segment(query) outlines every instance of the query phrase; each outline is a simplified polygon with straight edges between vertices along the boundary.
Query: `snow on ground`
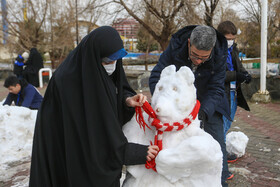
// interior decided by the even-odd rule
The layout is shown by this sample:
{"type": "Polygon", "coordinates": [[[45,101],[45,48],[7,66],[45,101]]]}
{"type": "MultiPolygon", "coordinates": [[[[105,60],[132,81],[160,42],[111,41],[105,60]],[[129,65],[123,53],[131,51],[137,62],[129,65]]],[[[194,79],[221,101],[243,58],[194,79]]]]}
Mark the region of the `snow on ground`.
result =
{"type": "MultiPolygon", "coordinates": [[[[126,70],[145,70],[145,66],[143,65],[125,65],[124,68],[126,70]]],[[[148,71],[152,71],[152,69],[153,69],[155,65],[148,65],[148,71]]]]}
{"type": "Polygon", "coordinates": [[[27,186],[28,182],[28,177],[21,176],[16,174],[19,172],[28,173],[30,165],[30,159],[32,147],[33,135],[35,123],[37,112],[37,110],[31,110],[27,108],[23,107],[11,106],[2,106],[2,102],[0,102],[0,165],[0,184],[9,180],[14,177],[13,184],[14,182],[14,186],[27,186]],[[18,183],[15,181],[21,181],[18,183]]]}
{"type": "MultiPolygon", "coordinates": [[[[37,110],[31,110],[27,108],[23,107],[11,106],[2,106],[3,101],[0,103],[0,186],[2,186],[1,184],[5,184],[11,182],[9,186],[18,187],[23,187],[28,186],[29,177],[30,159],[32,147],[33,135],[37,112],[37,110]]],[[[234,139],[231,146],[236,148],[236,145],[242,145],[241,151],[239,150],[242,154],[237,156],[243,155],[248,141],[247,137],[244,140],[244,135],[239,132],[237,134],[236,132],[231,135],[235,134],[234,139]]],[[[231,140],[227,139],[228,144],[231,140]]],[[[123,174],[122,181],[124,178],[123,174]]]]}

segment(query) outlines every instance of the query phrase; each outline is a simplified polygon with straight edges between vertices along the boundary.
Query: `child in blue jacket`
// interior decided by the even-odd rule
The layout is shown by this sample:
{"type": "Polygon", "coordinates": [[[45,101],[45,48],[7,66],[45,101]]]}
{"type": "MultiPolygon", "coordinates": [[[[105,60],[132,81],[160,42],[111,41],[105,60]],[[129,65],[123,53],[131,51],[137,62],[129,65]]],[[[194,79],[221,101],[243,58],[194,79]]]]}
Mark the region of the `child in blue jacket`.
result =
{"type": "Polygon", "coordinates": [[[22,73],[24,64],[24,58],[20,55],[18,55],[16,59],[15,58],[13,73],[14,71],[14,74],[18,77],[16,78],[21,78],[23,77],[22,73]]]}

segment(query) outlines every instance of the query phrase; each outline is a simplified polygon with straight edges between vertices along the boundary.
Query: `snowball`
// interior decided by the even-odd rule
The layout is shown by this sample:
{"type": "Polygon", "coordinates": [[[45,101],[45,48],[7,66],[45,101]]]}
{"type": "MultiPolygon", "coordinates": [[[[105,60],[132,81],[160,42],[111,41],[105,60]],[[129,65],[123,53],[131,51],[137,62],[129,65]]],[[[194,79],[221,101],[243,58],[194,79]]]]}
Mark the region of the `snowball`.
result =
{"type": "Polygon", "coordinates": [[[243,132],[237,131],[239,132],[231,132],[226,135],[226,148],[228,153],[232,155],[233,154],[237,155],[237,157],[241,157],[245,154],[245,150],[249,139],[243,132]]]}

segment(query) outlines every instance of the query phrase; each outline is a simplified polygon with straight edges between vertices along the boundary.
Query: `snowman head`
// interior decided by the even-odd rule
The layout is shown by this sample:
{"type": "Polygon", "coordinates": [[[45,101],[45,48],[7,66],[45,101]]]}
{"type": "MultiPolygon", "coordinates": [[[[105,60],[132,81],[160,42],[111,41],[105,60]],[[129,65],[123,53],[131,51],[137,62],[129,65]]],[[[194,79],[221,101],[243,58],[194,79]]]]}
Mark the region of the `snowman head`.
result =
{"type": "Polygon", "coordinates": [[[166,123],[174,122],[182,120],[188,116],[192,110],[196,103],[196,89],[194,85],[194,80],[195,80],[193,72],[189,68],[185,66],[181,67],[176,73],[176,68],[173,64],[163,69],[161,74],[160,79],[156,86],[152,99],[152,106],[158,118],[161,122],[166,123]]]}

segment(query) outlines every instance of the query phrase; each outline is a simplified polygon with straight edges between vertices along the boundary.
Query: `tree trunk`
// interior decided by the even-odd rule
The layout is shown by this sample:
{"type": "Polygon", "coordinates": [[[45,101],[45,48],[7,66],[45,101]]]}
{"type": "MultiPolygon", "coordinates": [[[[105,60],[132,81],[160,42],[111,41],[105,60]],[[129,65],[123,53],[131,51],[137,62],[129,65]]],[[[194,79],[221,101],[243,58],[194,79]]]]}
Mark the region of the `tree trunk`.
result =
{"type": "Polygon", "coordinates": [[[149,53],[150,47],[150,41],[149,39],[148,43],[145,54],[145,68],[146,72],[148,69],[148,65],[147,58],[149,53]]]}
{"type": "Polygon", "coordinates": [[[169,41],[167,40],[162,40],[158,41],[161,47],[161,51],[163,51],[168,47],[169,41]]]}

